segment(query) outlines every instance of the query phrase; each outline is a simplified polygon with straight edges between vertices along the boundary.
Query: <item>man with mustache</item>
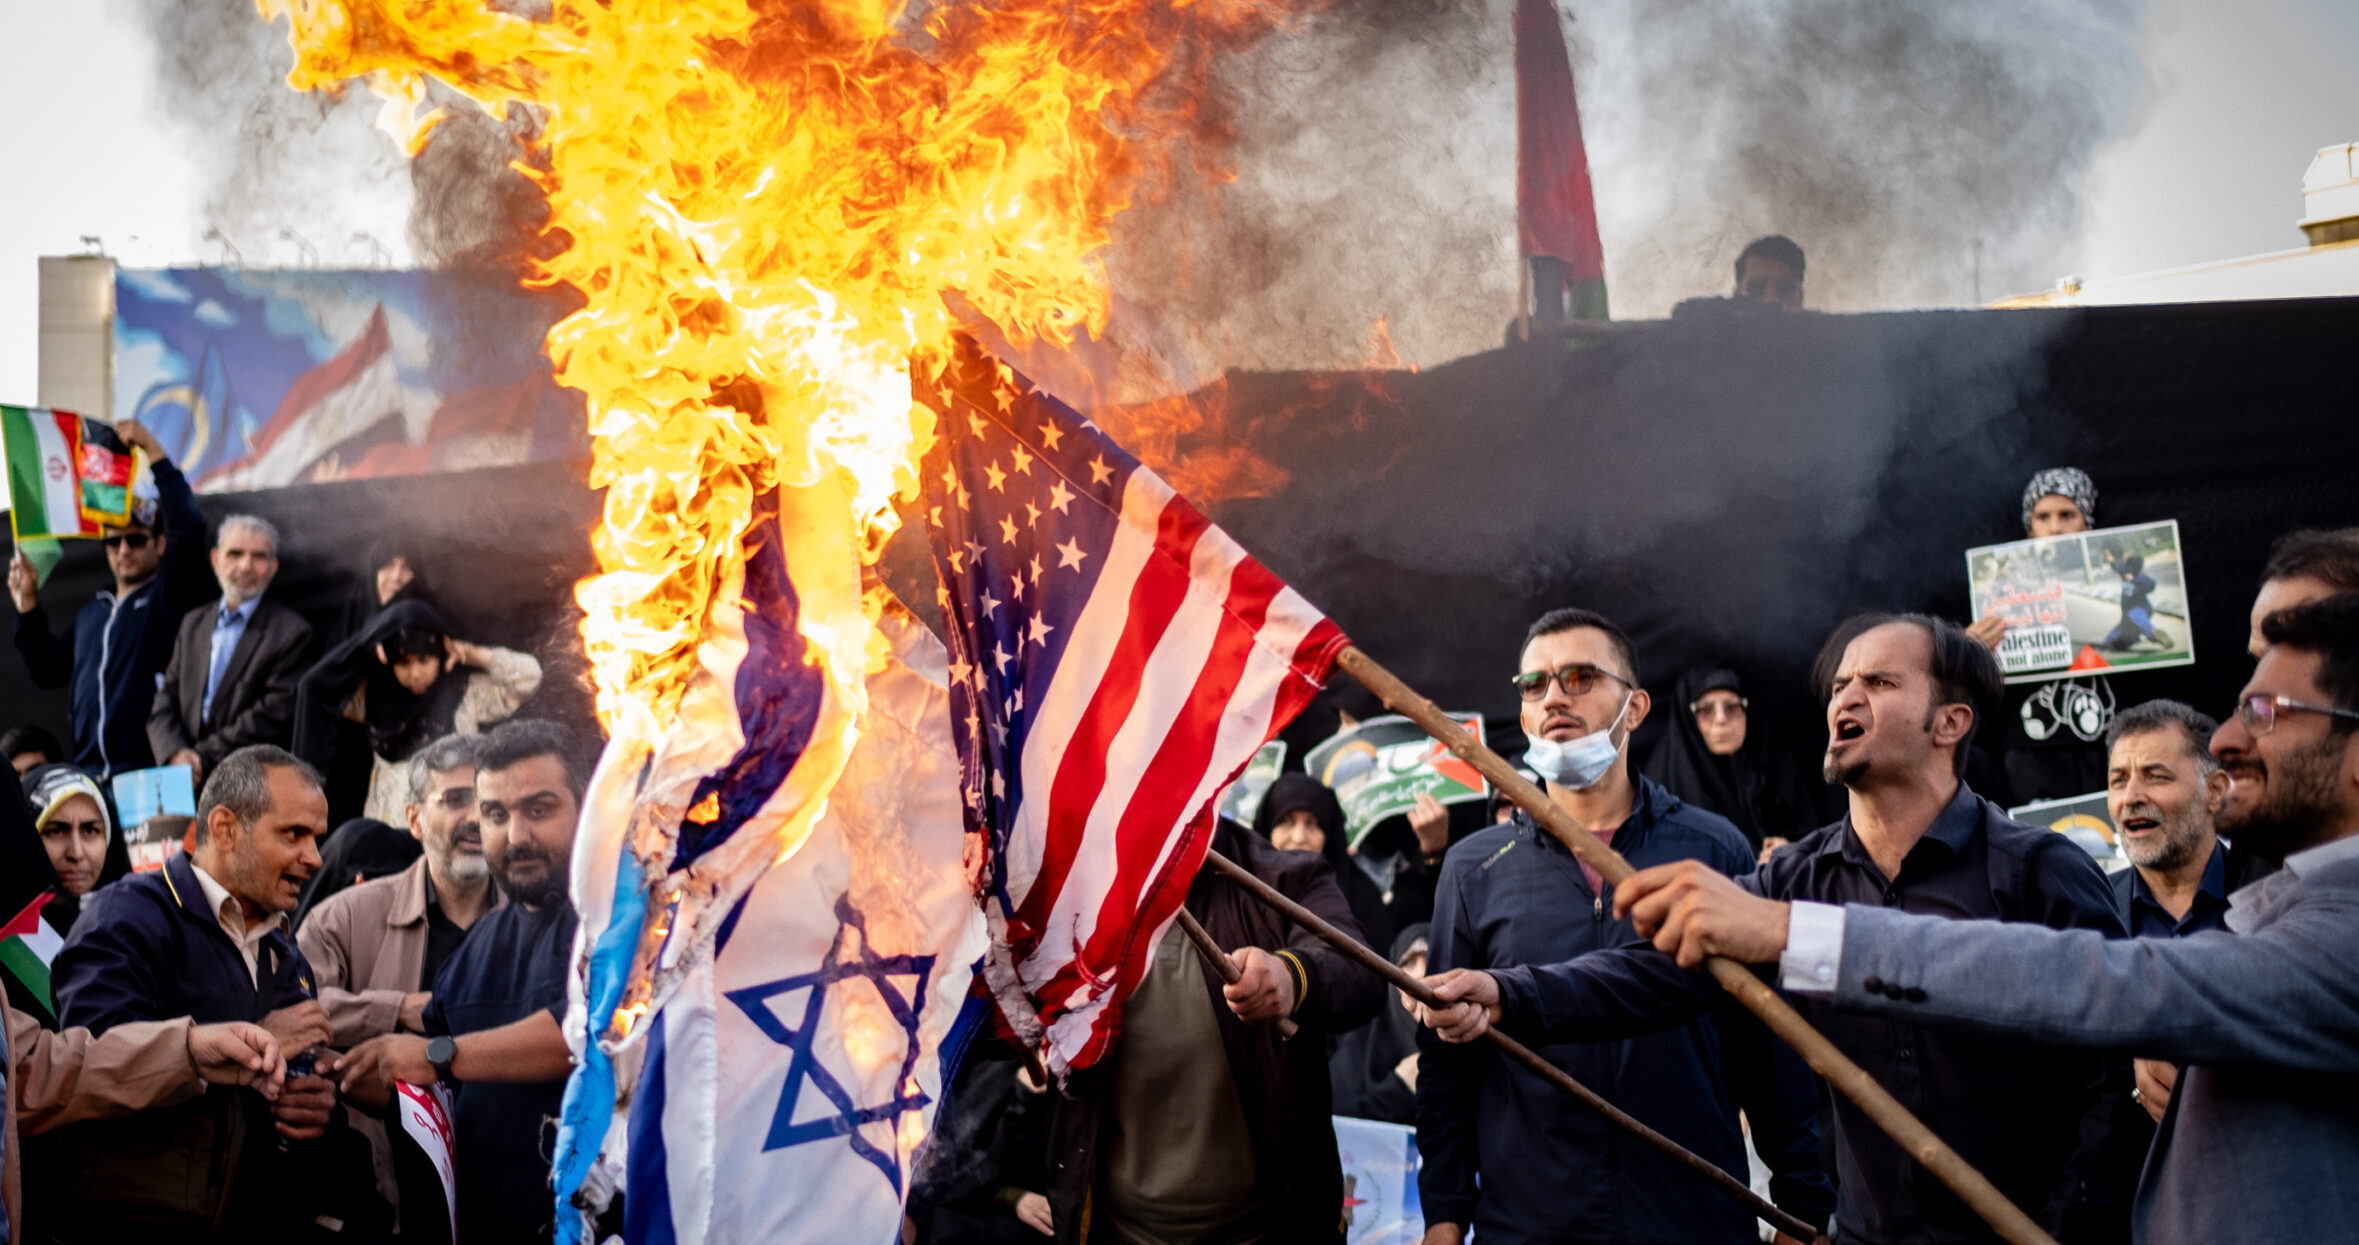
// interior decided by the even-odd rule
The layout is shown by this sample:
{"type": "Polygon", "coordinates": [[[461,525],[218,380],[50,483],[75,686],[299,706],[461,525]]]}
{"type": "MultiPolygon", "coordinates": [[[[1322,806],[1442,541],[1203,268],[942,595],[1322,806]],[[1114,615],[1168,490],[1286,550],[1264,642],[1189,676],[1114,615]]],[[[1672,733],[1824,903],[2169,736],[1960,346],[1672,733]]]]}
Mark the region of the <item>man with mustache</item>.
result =
{"type": "MultiPolygon", "coordinates": [[[[1848,791],[1848,816],[1778,850],[1754,873],[1735,879],[1691,860],[1647,867],[1617,888],[1611,909],[1622,920],[1640,898],[1700,891],[1775,911],[1918,913],[1937,923],[1984,930],[2006,923],[2084,931],[2093,942],[2121,937],[2110,891],[2095,863],[2066,837],[2012,820],[1961,781],[1965,755],[1981,719],[2000,700],[1996,659],[1955,625],[1923,615],[1868,615],[1845,622],[1823,647],[1813,679],[1825,699],[1829,736],[1823,773],[1848,791]]],[[[1933,1029],[1909,1014],[1866,1016],[1825,1005],[1824,996],[1796,991],[1791,973],[1785,984],[1805,1017],[2024,1210],[2066,1241],[2117,1238],[2125,1209],[2107,1138],[2130,1089],[2127,1050],[2112,1059],[2023,1042],[1996,1043],[1933,1029]]],[[[1642,946],[1593,952],[1565,962],[1440,975],[1431,982],[1452,1006],[1425,1017],[1449,1041],[1471,1041],[1494,1023],[1543,1041],[1609,1041],[1682,1023],[1717,1003],[1721,992],[1693,958],[1642,946]]],[[[1986,1224],[1845,1097],[1833,1096],[1839,1191],[1833,1236],[1846,1242],[1934,1245],[1998,1240],[1986,1224]]],[[[1885,976],[1872,985],[1902,999],[1914,982],[1885,976]]],[[[1635,926],[1645,936],[1661,922],[1635,926]]]]}
{"type": "Polygon", "coordinates": [[[311,628],[295,611],[263,598],[279,567],[277,528],[258,516],[240,514],[224,518],[210,559],[221,591],[220,601],[191,610],[181,621],[169,663],[158,683],[147,723],[148,738],[158,765],[188,765],[198,783],[232,750],[257,743],[283,747],[291,742],[297,689],[311,643],[311,628]]]}
{"type": "Polygon", "coordinates": [[[478,737],[474,765],[475,805],[485,861],[509,903],[484,914],[437,976],[422,1015],[424,1036],[396,1033],[363,1042],[333,1068],[346,1094],[369,1105],[384,1103],[394,1081],[455,1085],[454,1128],[458,1177],[456,1239],[460,1242],[545,1239],[554,1225],[547,1141],[572,1061],[559,1024],[565,1011],[568,967],[578,921],[568,893],[571,846],[590,767],[588,755],[565,728],[543,720],[513,719],[478,737]]]}
{"type": "Polygon", "coordinates": [[[2359,1211],[2359,960],[2350,953],[2359,943],[2359,594],[2342,594],[2265,616],[2266,649],[2210,751],[2266,779],[2260,798],[2220,823],[2240,846],[2282,867],[2230,896],[2230,932],[2110,942],[2085,932],[1936,920],[1859,905],[1785,904],[1738,891],[1713,877],[1659,870],[1626,883],[1622,895],[1641,929],[1685,965],[1715,953],[1754,963],[1778,963],[1784,988],[1823,1007],[1995,1043],[2029,1042],[2161,1057],[2187,1066],[2145,1165],[2131,1221],[2141,1245],[2226,1241],[2284,1242],[2347,1239],[2359,1211]]]}
{"type": "MultiPolygon", "coordinates": [[[[60,1023],[102,1036],[120,1024],[190,1017],[199,1024],[258,1020],[291,1060],[330,1038],[327,1015],[315,999],[311,969],[285,929],[286,919],[320,860],[314,843],[325,827],[327,808],[318,773],[281,749],[257,745],[229,753],[210,776],[197,803],[195,850],[113,884],[80,918],[51,966],[60,1023]]],[[[54,1224],[57,1240],[289,1240],[313,1223],[316,1155],[304,1145],[328,1132],[335,1102],[333,1085],[321,1075],[289,1076],[274,1105],[250,1088],[214,1087],[202,1095],[120,1119],[77,1124],[58,1135],[70,1152],[58,1168],[64,1185],[40,1191],[75,1210],[54,1224]]]]}
{"type": "MultiPolygon", "coordinates": [[[[476,799],[476,758],[480,736],[451,734],[423,748],[409,763],[408,825],[425,849],[420,859],[404,871],[350,887],[321,901],[297,931],[298,943],[318,974],[319,997],[335,1030],[334,1044],[347,1047],[394,1032],[423,1033],[432,982],[478,920],[500,902],[482,846],[476,799]]],[[[374,1120],[355,1120],[375,1151],[379,1190],[398,1207],[398,1188],[384,1131],[374,1120]]]]}

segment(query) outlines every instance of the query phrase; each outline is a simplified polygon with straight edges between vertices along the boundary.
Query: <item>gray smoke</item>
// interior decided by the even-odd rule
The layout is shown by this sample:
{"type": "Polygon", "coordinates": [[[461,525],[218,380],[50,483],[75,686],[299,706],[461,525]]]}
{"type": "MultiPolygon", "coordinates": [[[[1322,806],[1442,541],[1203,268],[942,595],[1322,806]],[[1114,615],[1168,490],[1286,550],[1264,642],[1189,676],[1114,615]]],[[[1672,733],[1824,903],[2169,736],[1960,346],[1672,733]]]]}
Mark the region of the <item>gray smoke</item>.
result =
{"type": "MultiPolygon", "coordinates": [[[[2145,0],[1895,0],[1865,5],[1834,0],[1566,0],[1566,18],[1617,318],[1660,317],[1685,298],[1729,294],[1734,256],[1751,237],[1785,232],[1808,250],[1810,302],[1827,311],[1958,305],[2045,286],[2076,226],[2081,177],[2097,148],[2130,120],[2144,81],[2136,46],[2145,0]]],[[[1350,4],[1222,65],[1237,121],[1234,184],[1143,209],[1122,223],[1112,269],[1131,310],[1113,335],[1180,355],[1170,370],[1183,380],[1231,368],[1341,367],[1366,362],[1371,325],[1381,317],[1403,359],[1426,366],[1498,344],[1517,304],[1512,0],[1447,3],[1350,4]]]]}
{"type": "Polygon", "coordinates": [[[150,37],[157,60],[150,105],[189,143],[202,179],[202,201],[191,208],[206,228],[216,229],[247,265],[367,265],[408,261],[403,235],[411,200],[409,162],[373,124],[379,104],[363,90],[337,98],[296,93],[284,81],[294,59],[281,24],[264,24],[250,0],[112,0],[137,21],[150,37]]]}

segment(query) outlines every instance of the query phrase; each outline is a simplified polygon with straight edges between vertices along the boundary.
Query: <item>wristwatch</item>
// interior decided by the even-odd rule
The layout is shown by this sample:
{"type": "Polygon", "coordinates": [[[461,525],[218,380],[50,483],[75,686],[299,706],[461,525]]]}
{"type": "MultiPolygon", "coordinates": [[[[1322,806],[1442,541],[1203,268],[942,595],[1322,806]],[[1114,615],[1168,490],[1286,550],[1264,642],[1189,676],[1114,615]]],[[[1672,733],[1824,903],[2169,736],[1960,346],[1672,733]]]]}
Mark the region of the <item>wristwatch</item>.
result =
{"type": "Polygon", "coordinates": [[[438,1082],[445,1085],[454,1086],[459,1083],[451,1068],[457,1053],[455,1040],[451,1035],[441,1035],[430,1038],[426,1050],[426,1058],[436,1075],[438,1082]]]}

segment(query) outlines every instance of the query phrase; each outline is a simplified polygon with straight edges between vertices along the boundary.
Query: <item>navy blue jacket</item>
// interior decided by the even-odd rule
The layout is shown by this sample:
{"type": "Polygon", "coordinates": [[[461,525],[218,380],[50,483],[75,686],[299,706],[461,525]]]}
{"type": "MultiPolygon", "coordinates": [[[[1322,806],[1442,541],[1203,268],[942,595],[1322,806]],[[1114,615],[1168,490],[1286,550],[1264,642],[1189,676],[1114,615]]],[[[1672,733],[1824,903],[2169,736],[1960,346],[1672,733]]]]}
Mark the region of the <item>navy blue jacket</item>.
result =
{"type": "MultiPolygon", "coordinates": [[[[453,1113],[457,1171],[457,1236],[461,1243],[543,1240],[549,1238],[556,1216],[550,1184],[551,1122],[560,1112],[564,1080],[538,1083],[471,1083],[458,1086],[453,1113]]],[[[561,1023],[566,1004],[566,975],[579,918],[569,903],[560,901],[536,912],[512,902],[481,917],[437,975],[423,1021],[428,1035],[460,1035],[500,1027],[545,1009],[561,1023]]]]}
{"type": "MultiPolygon", "coordinates": [[[[1421,1198],[1427,1223],[1472,1223],[1478,1240],[1494,1245],[1528,1242],[1752,1242],[1757,1237],[1748,1211],[1528,1071],[1481,1046],[1447,1045],[1422,1033],[1417,1108],[1421,1198]]],[[[1539,1053],[1609,1101],[1744,1181],[1749,1172],[1736,1112],[1745,1109],[1772,1177],[1773,1200],[1804,1219],[1824,1224],[1834,1196],[1820,1165],[1815,1082],[1805,1065],[1734,1004],[1676,1028],[1619,1041],[1536,1043],[1539,1053]]],[[[1429,971],[1548,964],[1637,941],[1633,926],[1611,914],[1611,886],[1597,894],[1566,847],[1519,812],[1513,822],[1480,831],[1452,847],[1441,868],[1430,940],[1429,971]]],[[[1734,825],[1639,776],[1633,812],[1611,845],[1639,868],[1690,858],[1739,877],[1754,867],[1748,843],[1734,825]]]]}
{"type": "MultiPolygon", "coordinates": [[[[252,1089],[213,1086],[192,1100],[119,1119],[73,1125],[57,1134],[77,1149],[69,1188],[56,1191],[73,1227],[93,1239],[193,1239],[269,1232],[309,1222],[302,1200],[288,1195],[286,1158],[278,1148],[268,1104],[252,1089]]],[[[158,871],[132,875],[91,893],[52,965],[52,984],[62,1027],[83,1026],[98,1034],[121,1023],[191,1016],[198,1024],[253,1020],[317,994],[311,968],[287,933],[273,930],[257,950],[260,989],[206,901],[188,856],[176,854],[158,871]]]]}
{"type": "Polygon", "coordinates": [[[53,635],[46,609],[39,607],[16,618],[13,641],[35,686],[46,689],[68,687],[72,763],[103,778],[154,764],[146,728],[160,677],[170,659],[181,617],[208,594],[207,525],[186,479],[168,460],[151,466],[167,548],[158,574],[118,600],[113,591],[102,591],[80,609],[65,637],[53,635]]]}
{"type": "Polygon", "coordinates": [[[2174,918],[2155,901],[2151,890],[2135,868],[2122,869],[2108,876],[2120,920],[2131,937],[2173,937],[2227,928],[2227,851],[2224,844],[2216,842],[2196,894],[2184,918],[2174,918]]]}

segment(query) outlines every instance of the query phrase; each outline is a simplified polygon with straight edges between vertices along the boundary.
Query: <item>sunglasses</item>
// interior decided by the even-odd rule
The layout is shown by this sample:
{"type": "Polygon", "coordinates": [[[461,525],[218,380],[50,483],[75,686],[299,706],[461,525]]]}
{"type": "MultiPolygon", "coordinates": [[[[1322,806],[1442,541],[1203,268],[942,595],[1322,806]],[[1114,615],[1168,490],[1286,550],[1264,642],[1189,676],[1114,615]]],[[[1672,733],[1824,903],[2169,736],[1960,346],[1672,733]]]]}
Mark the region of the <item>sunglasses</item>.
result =
{"type": "Polygon", "coordinates": [[[2248,732],[2256,737],[2269,734],[2274,730],[2281,715],[2287,711],[2316,713],[2359,721],[2359,711],[2312,703],[2274,694],[2253,694],[2243,698],[2238,704],[2236,712],[2238,719],[2248,732]]]}
{"type": "Polygon", "coordinates": [[[1635,690],[1635,685],[1618,674],[1590,664],[1578,663],[1567,665],[1553,671],[1526,671],[1513,676],[1512,681],[1523,701],[1538,701],[1545,696],[1547,687],[1552,681],[1570,696],[1577,697],[1586,695],[1597,687],[1601,679],[1609,679],[1635,690]]]}
{"type": "Polygon", "coordinates": [[[102,537],[102,546],[110,551],[118,547],[125,547],[132,550],[139,550],[147,548],[152,540],[150,534],[142,532],[128,532],[102,537]]]}

